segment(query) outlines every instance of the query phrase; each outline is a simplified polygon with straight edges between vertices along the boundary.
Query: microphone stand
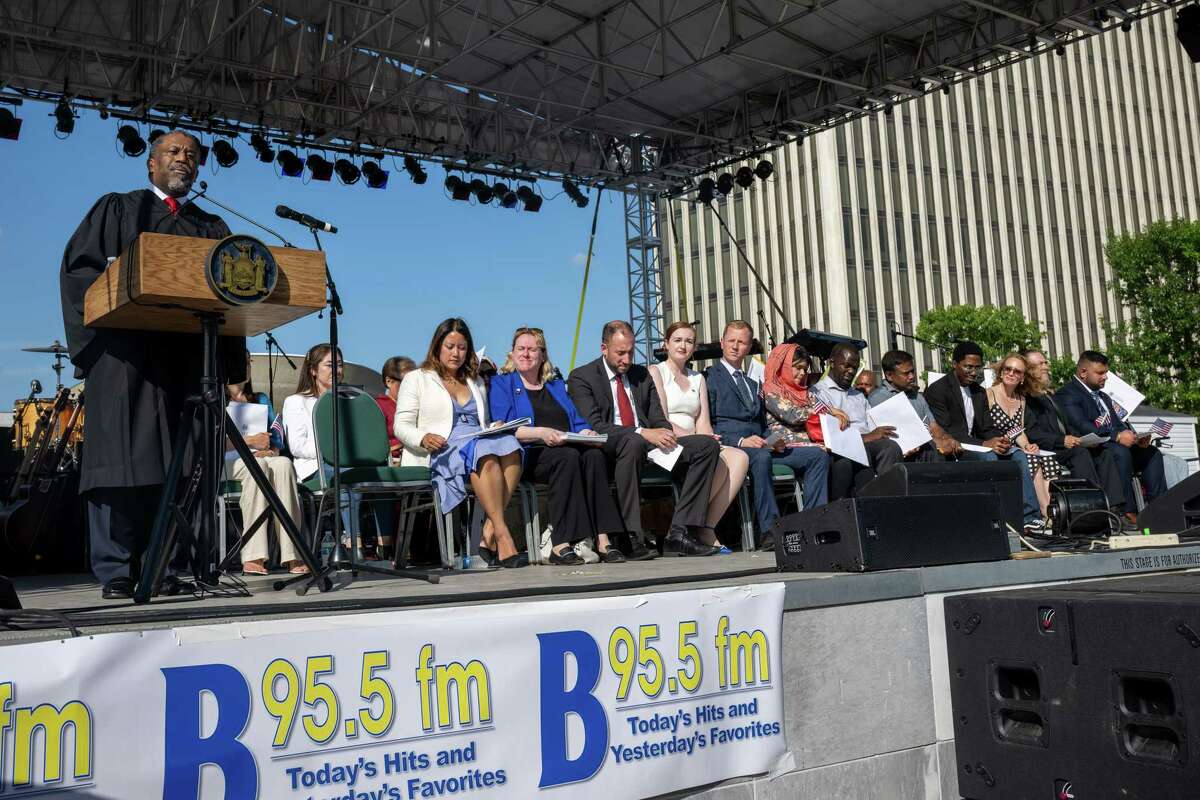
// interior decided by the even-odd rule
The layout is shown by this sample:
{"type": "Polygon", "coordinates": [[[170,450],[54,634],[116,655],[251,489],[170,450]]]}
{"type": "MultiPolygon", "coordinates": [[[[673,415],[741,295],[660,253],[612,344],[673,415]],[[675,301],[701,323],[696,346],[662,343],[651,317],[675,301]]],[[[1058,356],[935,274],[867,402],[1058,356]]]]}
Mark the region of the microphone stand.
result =
{"type": "MultiPolygon", "coordinates": [[[[341,299],[326,258],[325,270],[331,354],[332,435],[333,439],[332,458],[333,474],[330,487],[334,498],[333,530],[334,546],[326,563],[314,575],[301,575],[275,583],[275,589],[280,590],[293,583],[305,582],[305,586],[296,589],[301,596],[312,586],[321,585],[335,572],[350,570],[350,580],[357,578],[358,572],[363,571],[395,577],[403,577],[435,583],[440,581],[439,575],[415,570],[398,570],[395,566],[385,567],[359,562],[355,557],[358,547],[357,542],[351,541],[348,555],[342,544],[340,431],[341,419],[341,405],[339,372],[341,363],[338,335],[338,319],[344,312],[341,299]]],[[[318,251],[325,253],[316,226],[304,226],[309,228],[318,251]]],[[[319,464],[317,469],[324,469],[324,464],[319,464]]]]}
{"type": "Polygon", "coordinates": [[[791,325],[786,314],[766,285],[755,267],[746,254],[744,249],[719,212],[715,204],[710,202],[705,204],[714,214],[727,234],[758,284],[758,287],[766,297],[775,312],[779,314],[785,326],[785,333],[789,336],[795,333],[795,329],[791,325]]]}
{"type": "Polygon", "coordinates": [[[256,227],[271,234],[282,242],[285,247],[292,248],[296,247],[276,231],[246,216],[232,208],[208,196],[206,193],[208,186],[206,181],[199,181],[200,191],[196,192],[191,200],[203,199],[211,203],[256,227]]]}
{"type": "Polygon", "coordinates": [[[277,349],[282,356],[293,370],[298,370],[295,364],[269,330],[264,333],[266,342],[268,363],[269,396],[274,403],[274,356],[272,349],[277,349]]]}
{"type": "Polygon", "coordinates": [[[768,319],[763,312],[761,308],[758,308],[758,314],[760,319],[768,336],[768,343],[770,348],[773,349],[776,344],[774,335],[768,319]]]}

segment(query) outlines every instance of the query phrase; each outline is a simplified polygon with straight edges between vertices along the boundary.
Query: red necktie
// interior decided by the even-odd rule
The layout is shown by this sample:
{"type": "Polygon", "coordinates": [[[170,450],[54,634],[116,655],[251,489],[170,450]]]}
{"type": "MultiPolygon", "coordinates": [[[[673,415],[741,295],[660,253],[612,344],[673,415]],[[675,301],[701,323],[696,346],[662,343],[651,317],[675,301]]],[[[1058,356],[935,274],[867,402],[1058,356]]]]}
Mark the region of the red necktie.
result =
{"type": "Polygon", "coordinates": [[[624,384],[621,375],[616,375],[615,378],[617,389],[617,402],[620,421],[622,426],[631,427],[635,427],[635,418],[632,406],[625,390],[624,384]]]}
{"type": "Polygon", "coordinates": [[[180,205],[177,199],[171,196],[165,196],[164,201],[172,215],[178,214],[180,205]]]}

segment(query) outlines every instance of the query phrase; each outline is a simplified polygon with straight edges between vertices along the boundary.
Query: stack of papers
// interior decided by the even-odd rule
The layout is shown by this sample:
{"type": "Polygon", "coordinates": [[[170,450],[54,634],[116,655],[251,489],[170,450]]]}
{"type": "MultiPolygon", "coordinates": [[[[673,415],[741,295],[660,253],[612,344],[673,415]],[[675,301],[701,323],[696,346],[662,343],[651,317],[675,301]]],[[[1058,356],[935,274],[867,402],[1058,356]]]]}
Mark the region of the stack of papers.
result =
{"type": "Polygon", "coordinates": [[[831,452],[857,462],[864,465],[869,466],[869,462],[862,438],[862,434],[852,426],[843,431],[837,418],[826,414],[819,414],[824,443],[831,452]]]}
{"type": "Polygon", "coordinates": [[[468,439],[509,433],[513,433],[517,428],[531,425],[533,421],[529,418],[521,418],[503,424],[481,429],[480,431],[474,432],[463,437],[464,440],[468,439]]]}
{"type": "Polygon", "coordinates": [[[1122,422],[1143,403],[1146,397],[1122,379],[1114,372],[1109,370],[1103,392],[1108,395],[1117,407],[1117,415],[1122,422]]]}
{"type": "Polygon", "coordinates": [[[902,453],[908,453],[931,441],[932,437],[905,394],[898,393],[879,405],[872,408],[868,415],[868,420],[873,428],[889,425],[895,429],[897,436],[894,440],[900,446],[902,453]]]}
{"type": "Polygon", "coordinates": [[[608,435],[600,434],[589,435],[580,433],[566,432],[564,435],[564,441],[585,444],[602,445],[608,441],[608,435]]]}

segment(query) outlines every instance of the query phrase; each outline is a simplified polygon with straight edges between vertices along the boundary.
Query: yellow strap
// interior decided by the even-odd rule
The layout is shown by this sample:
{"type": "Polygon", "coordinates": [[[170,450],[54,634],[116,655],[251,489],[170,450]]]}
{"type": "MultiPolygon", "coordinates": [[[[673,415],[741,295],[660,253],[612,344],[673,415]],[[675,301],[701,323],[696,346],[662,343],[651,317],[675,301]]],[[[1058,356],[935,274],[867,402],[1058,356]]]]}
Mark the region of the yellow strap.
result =
{"type": "Polygon", "coordinates": [[[600,207],[600,198],[603,186],[598,186],[596,190],[594,211],[583,278],[571,358],[568,373],[575,368],[577,349],[580,335],[587,288],[600,207]]]}

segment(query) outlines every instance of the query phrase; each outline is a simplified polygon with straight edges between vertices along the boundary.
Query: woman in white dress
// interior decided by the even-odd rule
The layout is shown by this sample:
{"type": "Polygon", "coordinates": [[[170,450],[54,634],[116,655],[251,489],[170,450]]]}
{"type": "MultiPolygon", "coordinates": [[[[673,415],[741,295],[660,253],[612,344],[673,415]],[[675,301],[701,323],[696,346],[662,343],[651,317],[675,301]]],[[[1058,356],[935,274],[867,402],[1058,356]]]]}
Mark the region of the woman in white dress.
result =
{"type": "MultiPolygon", "coordinates": [[[[716,437],[711,424],[704,376],[687,366],[696,348],[696,332],[688,322],[675,322],[666,331],[667,360],[651,367],[650,372],[663,408],[677,436],[698,434],[716,437]]],[[[699,538],[705,544],[720,546],[722,555],[732,552],[716,539],[715,526],[738,495],[748,471],[748,455],[739,448],[722,446],[718,465],[714,473],[708,506],[707,527],[703,529],[699,538]]]]}

